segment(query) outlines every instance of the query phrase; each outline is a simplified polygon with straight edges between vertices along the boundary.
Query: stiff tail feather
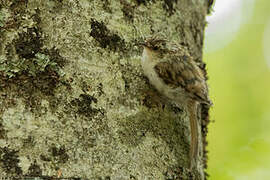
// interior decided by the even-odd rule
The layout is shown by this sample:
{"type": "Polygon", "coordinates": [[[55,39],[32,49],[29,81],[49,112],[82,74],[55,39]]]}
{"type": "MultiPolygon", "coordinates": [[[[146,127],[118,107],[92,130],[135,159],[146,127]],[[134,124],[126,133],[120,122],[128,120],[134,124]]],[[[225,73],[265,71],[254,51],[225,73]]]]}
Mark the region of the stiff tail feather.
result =
{"type": "Polygon", "coordinates": [[[190,157],[190,164],[189,168],[192,169],[196,164],[198,153],[198,135],[199,137],[198,128],[197,111],[197,102],[190,100],[188,103],[188,109],[190,125],[191,133],[190,153],[189,155],[190,157]]]}

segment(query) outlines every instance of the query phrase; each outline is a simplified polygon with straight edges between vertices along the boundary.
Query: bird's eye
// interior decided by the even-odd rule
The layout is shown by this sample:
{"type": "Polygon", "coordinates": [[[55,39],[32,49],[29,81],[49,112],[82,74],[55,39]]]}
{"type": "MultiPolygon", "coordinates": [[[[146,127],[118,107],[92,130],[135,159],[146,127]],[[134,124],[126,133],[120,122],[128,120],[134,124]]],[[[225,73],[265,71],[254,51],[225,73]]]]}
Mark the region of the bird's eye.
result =
{"type": "Polygon", "coordinates": [[[159,47],[155,46],[154,45],[153,50],[158,50],[158,48],[159,47]]]}

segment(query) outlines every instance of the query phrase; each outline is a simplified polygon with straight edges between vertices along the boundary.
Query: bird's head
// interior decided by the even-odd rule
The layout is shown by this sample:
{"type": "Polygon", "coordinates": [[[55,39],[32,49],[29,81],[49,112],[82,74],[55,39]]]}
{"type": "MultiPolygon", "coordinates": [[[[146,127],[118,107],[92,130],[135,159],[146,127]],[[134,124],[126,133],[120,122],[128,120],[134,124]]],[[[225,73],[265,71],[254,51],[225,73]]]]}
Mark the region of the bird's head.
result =
{"type": "Polygon", "coordinates": [[[143,43],[139,43],[144,47],[143,56],[143,60],[158,61],[168,52],[168,48],[167,45],[168,41],[167,40],[155,37],[154,37],[146,39],[143,43]]]}

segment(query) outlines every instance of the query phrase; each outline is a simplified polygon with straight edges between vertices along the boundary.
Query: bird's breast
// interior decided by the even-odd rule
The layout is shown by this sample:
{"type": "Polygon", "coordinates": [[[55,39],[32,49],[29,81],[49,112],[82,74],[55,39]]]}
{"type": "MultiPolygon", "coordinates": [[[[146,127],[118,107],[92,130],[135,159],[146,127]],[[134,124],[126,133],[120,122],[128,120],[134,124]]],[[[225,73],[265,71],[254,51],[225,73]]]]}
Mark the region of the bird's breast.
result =
{"type": "Polygon", "coordinates": [[[148,78],[150,82],[159,92],[167,97],[172,100],[178,102],[185,101],[187,98],[184,91],[186,91],[180,87],[176,88],[169,87],[169,86],[165,84],[163,80],[159,77],[154,68],[155,64],[150,62],[146,60],[147,61],[142,61],[142,66],[144,73],[144,75],[148,78]]]}
{"type": "Polygon", "coordinates": [[[150,82],[159,92],[164,93],[165,87],[166,85],[165,84],[155,71],[154,68],[154,64],[145,62],[144,61],[142,65],[145,76],[149,79],[150,82]]]}

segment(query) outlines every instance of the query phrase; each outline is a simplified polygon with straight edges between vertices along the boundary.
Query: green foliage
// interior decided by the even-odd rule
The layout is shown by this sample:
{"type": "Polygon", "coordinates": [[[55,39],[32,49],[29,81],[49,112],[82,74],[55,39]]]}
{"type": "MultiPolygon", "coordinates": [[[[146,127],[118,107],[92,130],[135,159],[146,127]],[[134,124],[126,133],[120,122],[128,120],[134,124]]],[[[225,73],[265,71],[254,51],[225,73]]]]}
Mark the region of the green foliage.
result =
{"type": "Polygon", "coordinates": [[[243,24],[238,36],[227,46],[223,49],[212,53],[206,54],[204,58],[207,62],[209,73],[210,94],[214,103],[214,106],[211,113],[211,119],[216,121],[210,124],[208,138],[209,144],[208,148],[209,152],[209,162],[208,171],[210,175],[209,180],[265,180],[270,179],[270,143],[269,139],[270,95],[270,82],[269,84],[270,71],[263,54],[263,49],[262,44],[265,31],[265,24],[269,23],[270,15],[269,13],[270,1],[262,0],[264,1],[257,1],[254,16],[247,24],[243,24]]]}

